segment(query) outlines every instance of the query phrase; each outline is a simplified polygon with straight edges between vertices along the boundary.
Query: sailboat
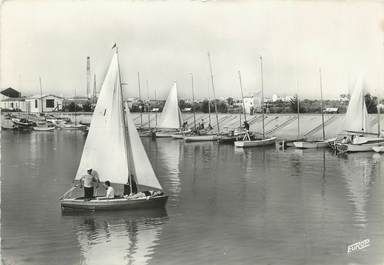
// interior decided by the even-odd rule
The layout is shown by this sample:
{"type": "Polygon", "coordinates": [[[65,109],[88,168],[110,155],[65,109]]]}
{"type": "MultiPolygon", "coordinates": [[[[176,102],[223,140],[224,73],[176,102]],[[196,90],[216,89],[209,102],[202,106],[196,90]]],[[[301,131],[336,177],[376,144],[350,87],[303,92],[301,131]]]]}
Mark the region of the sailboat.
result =
{"type": "Polygon", "coordinates": [[[376,136],[376,133],[368,132],[369,125],[368,124],[368,114],[365,102],[365,85],[361,77],[356,84],[349,103],[345,119],[345,130],[347,134],[342,140],[334,145],[336,150],[337,151],[342,153],[349,152],[354,152],[373,151],[372,147],[384,145],[384,138],[380,137],[379,132],[376,136]]]}
{"type": "MultiPolygon", "coordinates": [[[[195,135],[189,136],[184,137],[185,142],[194,142],[211,141],[215,141],[219,139],[220,139],[220,128],[218,119],[217,106],[217,100],[216,100],[214,84],[213,73],[211,60],[210,53],[208,53],[208,57],[209,65],[210,69],[212,90],[214,99],[215,112],[216,118],[217,134],[215,134],[205,131],[204,133],[201,129],[199,132],[199,135],[195,135]]],[[[210,100],[208,100],[209,120],[209,126],[208,130],[212,129],[211,125],[210,108],[210,100]]],[[[209,94],[209,85],[208,87],[208,96],[209,94]]]]}
{"type": "Polygon", "coordinates": [[[101,89],[99,98],[93,114],[89,131],[83,150],[82,155],[78,169],[74,179],[74,186],[63,195],[60,199],[62,209],[103,210],[137,209],[148,208],[162,208],[166,203],[168,196],[164,195],[162,187],[159,182],[149,160],[133,121],[127,103],[123,104],[123,98],[120,73],[118,59],[118,52],[116,48],[103,84],[101,89]],[[129,179],[133,178],[138,186],[139,193],[135,195],[129,194],[115,196],[115,198],[101,200],[96,197],[86,201],[83,197],[77,197],[72,195],[78,187],[77,184],[86,172],[88,168],[92,168],[98,174],[100,181],[110,181],[115,190],[126,188],[129,179]],[[136,196],[140,194],[145,196],[136,196]]]}
{"type": "Polygon", "coordinates": [[[263,69],[262,58],[260,55],[261,69],[261,78],[262,98],[261,102],[262,116],[262,131],[263,131],[262,135],[263,135],[262,139],[255,139],[257,140],[252,139],[248,131],[246,133],[242,140],[235,141],[234,143],[235,147],[243,148],[250,147],[254,147],[265,146],[275,144],[276,140],[276,137],[273,137],[265,138],[264,114],[264,99],[263,78],[263,69]]]}
{"type": "MultiPolygon", "coordinates": [[[[54,131],[55,127],[53,124],[48,122],[45,117],[45,119],[44,121],[40,121],[42,120],[36,122],[36,126],[33,127],[34,132],[35,131],[44,132],[50,132],[54,131]]],[[[44,116],[43,100],[42,87],[41,77],[39,78],[40,90],[40,95],[41,111],[40,115],[43,116],[44,116]]]]}
{"type": "Polygon", "coordinates": [[[168,95],[167,99],[160,117],[159,125],[158,125],[156,133],[156,137],[161,138],[170,137],[181,129],[183,124],[183,119],[178,105],[178,101],[177,86],[175,81],[168,95]]]}
{"type": "Polygon", "coordinates": [[[329,146],[329,140],[325,140],[325,131],[324,118],[324,114],[323,109],[324,111],[323,102],[322,83],[322,73],[320,68],[319,72],[320,76],[320,83],[321,103],[321,107],[322,129],[322,140],[316,140],[308,141],[310,140],[304,141],[297,141],[293,142],[293,143],[296,148],[303,149],[309,149],[324,148],[329,146]]]}

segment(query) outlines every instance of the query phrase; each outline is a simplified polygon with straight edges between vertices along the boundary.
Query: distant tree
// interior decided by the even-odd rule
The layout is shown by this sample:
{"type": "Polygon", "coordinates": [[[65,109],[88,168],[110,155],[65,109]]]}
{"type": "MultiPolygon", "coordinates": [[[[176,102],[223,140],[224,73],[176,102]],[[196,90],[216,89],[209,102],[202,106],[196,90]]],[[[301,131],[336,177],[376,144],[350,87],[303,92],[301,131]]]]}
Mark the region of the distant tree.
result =
{"type": "Polygon", "coordinates": [[[86,112],[91,112],[92,110],[92,106],[90,101],[88,101],[84,104],[83,105],[82,110],[86,112]]]}
{"type": "Polygon", "coordinates": [[[304,109],[302,105],[301,106],[301,102],[298,101],[298,97],[296,96],[294,96],[294,97],[290,99],[289,104],[289,111],[291,111],[295,113],[297,113],[297,108],[299,103],[299,112],[302,113],[304,112],[304,109]]]}
{"type": "Polygon", "coordinates": [[[217,111],[221,113],[227,113],[228,111],[228,105],[226,101],[216,100],[217,107],[217,111]]]}
{"type": "Polygon", "coordinates": [[[232,97],[228,97],[226,100],[228,104],[228,105],[232,106],[234,102],[234,99],[232,97]]]}
{"type": "Polygon", "coordinates": [[[68,106],[67,104],[67,108],[69,112],[74,112],[78,109],[77,105],[73,102],[71,102],[68,106]]]}
{"type": "Polygon", "coordinates": [[[378,100],[377,97],[375,97],[371,96],[369,93],[365,95],[365,103],[367,108],[367,112],[370,113],[377,113],[377,104],[378,100]]]}

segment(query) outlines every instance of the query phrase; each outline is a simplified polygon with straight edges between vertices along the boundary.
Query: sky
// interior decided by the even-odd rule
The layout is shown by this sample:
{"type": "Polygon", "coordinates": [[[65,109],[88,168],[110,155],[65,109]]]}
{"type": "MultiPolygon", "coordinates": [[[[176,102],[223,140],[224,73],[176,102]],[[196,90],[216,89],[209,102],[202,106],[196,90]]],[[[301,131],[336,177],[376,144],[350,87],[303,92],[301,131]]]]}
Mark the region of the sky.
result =
{"type": "Polygon", "coordinates": [[[24,95],[40,94],[39,77],[41,77],[43,94],[53,94],[65,96],[82,96],[86,94],[86,56],[91,57],[91,76],[96,75],[97,90],[101,87],[102,82],[113,53],[112,46],[116,42],[119,48],[121,73],[126,97],[139,96],[137,72],[141,74],[141,96],[153,98],[164,99],[176,80],[180,98],[191,98],[191,72],[194,78],[195,98],[214,97],[209,82],[210,73],[207,52],[211,54],[216,97],[241,97],[238,73],[240,71],[245,96],[261,91],[261,57],[262,55],[264,92],[265,96],[298,94],[301,98],[320,98],[319,71],[321,67],[324,98],[332,99],[349,92],[358,78],[363,77],[366,81],[370,93],[384,97],[384,3],[377,1],[210,1],[116,1],[96,0],[92,1],[36,0],[13,0],[2,2],[0,32],[0,88],[14,87],[24,95]]]}

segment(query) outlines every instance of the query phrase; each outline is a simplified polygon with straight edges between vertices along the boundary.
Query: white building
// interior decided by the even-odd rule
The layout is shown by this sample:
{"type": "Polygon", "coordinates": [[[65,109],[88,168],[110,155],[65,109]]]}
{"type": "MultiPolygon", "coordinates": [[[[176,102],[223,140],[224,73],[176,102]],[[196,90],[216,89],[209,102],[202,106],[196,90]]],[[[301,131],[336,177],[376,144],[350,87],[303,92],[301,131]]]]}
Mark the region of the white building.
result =
{"type": "Polygon", "coordinates": [[[39,96],[41,95],[36,95],[26,99],[26,104],[27,112],[36,113],[43,112],[58,111],[62,109],[64,98],[53,95],[47,95],[39,96]]]}
{"type": "Polygon", "coordinates": [[[22,111],[27,111],[27,103],[25,98],[13,98],[4,96],[2,100],[0,102],[0,108],[3,110],[22,111]]]}
{"type": "Polygon", "coordinates": [[[247,114],[250,114],[254,112],[260,112],[261,110],[261,96],[260,91],[259,93],[256,93],[252,96],[247,96],[243,98],[244,103],[245,111],[247,114]]]}

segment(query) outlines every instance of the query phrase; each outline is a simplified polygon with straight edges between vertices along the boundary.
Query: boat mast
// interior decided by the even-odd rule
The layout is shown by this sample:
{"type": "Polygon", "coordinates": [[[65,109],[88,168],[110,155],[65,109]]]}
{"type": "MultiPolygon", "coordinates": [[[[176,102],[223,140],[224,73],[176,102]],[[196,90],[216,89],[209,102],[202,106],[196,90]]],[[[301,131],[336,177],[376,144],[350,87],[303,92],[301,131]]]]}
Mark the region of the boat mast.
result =
{"type": "Polygon", "coordinates": [[[210,95],[210,81],[208,77],[208,106],[209,120],[209,124],[211,124],[211,110],[210,106],[211,108],[210,102],[211,104],[210,95]]]}
{"type": "Polygon", "coordinates": [[[323,104],[323,100],[322,83],[322,72],[320,67],[319,71],[320,77],[320,84],[321,100],[321,107],[322,123],[322,130],[323,140],[325,140],[325,136],[324,119],[323,104]]]}
{"type": "MultiPolygon", "coordinates": [[[[155,128],[157,128],[157,111],[156,109],[155,116],[155,128]]],[[[155,89],[155,98],[156,106],[158,106],[157,103],[157,99],[156,86],[155,89]]]]}
{"type": "Polygon", "coordinates": [[[141,94],[140,79],[140,74],[138,71],[138,81],[139,97],[139,101],[141,102],[139,106],[140,112],[140,127],[142,127],[142,109],[141,94]]]}
{"type": "MultiPolygon", "coordinates": [[[[129,140],[127,126],[128,128],[128,124],[126,124],[126,114],[129,110],[128,109],[124,111],[124,107],[123,86],[121,79],[119,60],[118,48],[116,44],[114,46],[117,58],[118,73],[119,79],[119,84],[121,96],[121,106],[123,113],[124,134],[125,135],[124,140],[125,138],[125,148],[127,155],[127,163],[132,169],[131,173],[135,171],[134,164],[129,161],[132,156],[132,154],[128,148],[127,143],[129,140]]],[[[129,181],[130,191],[131,194],[132,192],[132,180],[130,172],[128,171],[127,181],[129,181]]],[[[128,108],[128,105],[125,106],[128,108]]]]}
{"type": "Polygon", "coordinates": [[[297,126],[298,132],[298,139],[300,136],[300,102],[298,94],[298,90],[299,84],[297,79],[297,92],[296,96],[297,104],[297,116],[298,122],[297,126]]]}
{"type": "Polygon", "coordinates": [[[263,140],[265,137],[265,130],[264,125],[265,127],[264,120],[264,96],[263,79],[263,65],[262,56],[260,56],[261,70],[261,102],[262,118],[262,134],[263,140]]]}
{"type": "Polygon", "coordinates": [[[194,95],[194,84],[193,75],[194,74],[190,73],[191,77],[191,81],[192,95],[192,107],[193,111],[194,123],[194,129],[196,129],[196,115],[194,105],[195,100],[194,95]]]}
{"type": "Polygon", "coordinates": [[[42,88],[42,84],[41,77],[39,77],[40,92],[40,97],[41,95],[40,100],[41,106],[41,110],[42,114],[44,112],[43,109],[43,99],[42,88]]]}
{"type": "Polygon", "coordinates": [[[381,110],[380,101],[378,97],[377,111],[378,115],[378,135],[377,137],[379,138],[381,133],[380,131],[381,129],[380,126],[381,128],[380,124],[381,126],[380,121],[380,112],[381,110]]]}
{"type": "Polygon", "coordinates": [[[150,115],[150,104],[149,91],[148,80],[146,80],[146,84],[148,99],[148,106],[147,104],[148,108],[147,106],[148,118],[148,123],[149,129],[151,128],[150,115]]]}
{"type": "Polygon", "coordinates": [[[219,135],[220,132],[219,123],[217,109],[217,104],[216,100],[214,84],[213,75],[212,66],[211,61],[210,54],[208,51],[208,57],[210,69],[211,77],[212,87],[213,95],[215,102],[214,100],[215,111],[217,127],[217,131],[219,135]]]}
{"type": "MultiPolygon", "coordinates": [[[[246,121],[246,116],[245,105],[244,101],[243,90],[242,84],[241,73],[239,69],[238,73],[240,86],[241,92],[241,98],[243,107],[244,121],[246,121]]],[[[240,126],[242,125],[241,122],[241,111],[240,114],[240,126]]]]}

